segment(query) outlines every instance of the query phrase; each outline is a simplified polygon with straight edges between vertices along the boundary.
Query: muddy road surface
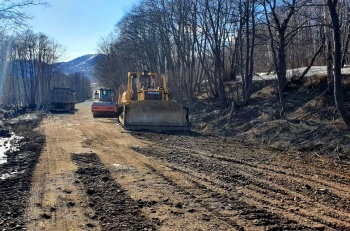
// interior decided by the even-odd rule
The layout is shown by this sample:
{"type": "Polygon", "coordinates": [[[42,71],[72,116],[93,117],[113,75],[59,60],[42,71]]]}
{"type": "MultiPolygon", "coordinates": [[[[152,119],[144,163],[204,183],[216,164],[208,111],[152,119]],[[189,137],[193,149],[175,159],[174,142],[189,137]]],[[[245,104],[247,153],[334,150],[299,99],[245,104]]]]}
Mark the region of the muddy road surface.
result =
{"type": "Polygon", "coordinates": [[[126,131],[118,125],[115,118],[93,118],[90,110],[91,102],[85,102],[77,105],[77,111],[72,114],[53,114],[44,119],[41,126],[37,130],[45,135],[46,142],[32,176],[32,184],[24,214],[25,230],[350,230],[350,167],[348,163],[336,162],[314,153],[300,153],[278,152],[223,136],[198,132],[157,133],[142,131],[126,131]]]}

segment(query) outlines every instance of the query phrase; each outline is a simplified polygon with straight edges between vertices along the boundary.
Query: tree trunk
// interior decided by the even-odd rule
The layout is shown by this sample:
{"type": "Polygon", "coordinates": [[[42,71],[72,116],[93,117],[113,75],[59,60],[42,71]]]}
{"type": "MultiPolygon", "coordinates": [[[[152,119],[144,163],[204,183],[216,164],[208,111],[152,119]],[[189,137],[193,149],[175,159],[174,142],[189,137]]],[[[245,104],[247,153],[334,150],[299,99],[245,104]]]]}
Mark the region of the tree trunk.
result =
{"type": "MultiPolygon", "coordinates": [[[[326,52],[327,72],[327,78],[328,90],[331,94],[333,91],[334,86],[333,88],[334,83],[333,78],[333,53],[331,37],[330,31],[329,20],[329,15],[327,10],[325,6],[324,11],[324,23],[326,42],[326,52]]],[[[327,0],[324,0],[324,3],[327,4],[327,0]]]]}
{"type": "Polygon", "coordinates": [[[337,109],[340,114],[341,117],[349,129],[350,125],[350,116],[348,112],[345,107],[343,97],[342,91],[341,76],[341,39],[340,30],[339,17],[337,11],[337,1],[328,0],[327,4],[331,15],[334,32],[333,36],[334,40],[334,92],[335,102],[337,109]]]}
{"type": "Polygon", "coordinates": [[[280,45],[278,49],[277,71],[278,85],[279,99],[281,106],[280,116],[283,117],[284,117],[285,113],[285,101],[283,95],[284,90],[287,83],[286,72],[286,62],[285,45],[285,41],[283,36],[281,36],[285,33],[280,33],[280,45]]]}

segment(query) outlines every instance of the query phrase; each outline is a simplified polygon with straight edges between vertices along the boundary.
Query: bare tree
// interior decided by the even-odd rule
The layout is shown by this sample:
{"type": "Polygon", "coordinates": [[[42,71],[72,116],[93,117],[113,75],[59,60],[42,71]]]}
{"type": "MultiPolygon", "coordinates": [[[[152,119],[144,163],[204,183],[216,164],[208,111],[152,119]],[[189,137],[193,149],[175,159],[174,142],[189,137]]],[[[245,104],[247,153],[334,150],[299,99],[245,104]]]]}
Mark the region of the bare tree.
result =
{"type": "Polygon", "coordinates": [[[0,31],[3,30],[11,30],[15,28],[22,27],[26,25],[27,20],[31,18],[31,16],[24,12],[23,9],[30,6],[41,5],[48,5],[47,3],[41,0],[2,0],[0,3],[0,31]]]}
{"type": "Polygon", "coordinates": [[[287,48],[302,29],[311,27],[314,25],[310,25],[310,21],[316,20],[310,16],[308,16],[303,9],[317,5],[307,0],[295,0],[287,1],[267,0],[263,0],[264,8],[267,25],[271,41],[270,44],[273,56],[273,60],[278,81],[278,93],[281,106],[280,116],[283,117],[285,113],[285,102],[283,94],[287,83],[287,77],[286,73],[287,69],[287,48]],[[303,20],[294,25],[291,23],[293,18],[297,16],[298,14],[303,20]]]}
{"type": "Polygon", "coordinates": [[[329,15],[329,11],[327,8],[327,1],[329,0],[324,0],[324,26],[326,42],[326,57],[327,71],[327,75],[328,91],[332,93],[334,89],[333,88],[334,84],[333,71],[333,57],[332,40],[330,24],[329,15]]]}
{"type": "MultiPolygon", "coordinates": [[[[341,1],[341,10],[340,14],[344,15],[340,18],[343,19],[341,23],[342,30],[342,34],[344,34],[343,38],[342,47],[343,48],[342,55],[342,67],[346,66],[345,65],[349,60],[349,55],[350,35],[350,1],[348,0],[345,0],[341,1]]],[[[326,2],[325,5],[327,5],[326,2]]]]}
{"type": "Polygon", "coordinates": [[[274,60],[275,67],[277,75],[278,83],[278,90],[281,107],[281,116],[284,116],[285,110],[285,103],[283,95],[284,89],[286,85],[287,81],[286,72],[287,68],[286,61],[286,49],[288,42],[288,36],[287,31],[291,17],[295,14],[296,10],[296,0],[293,0],[287,4],[286,8],[287,12],[284,19],[280,19],[280,14],[277,13],[278,7],[275,0],[264,0],[265,11],[266,19],[271,39],[271,44],[274,60]],[[275,38],[273,29],[276,29],[278,39],[275,42],[275,38]],[[270,20],[274,21],[272,26],[270,20]],[[269,18],[271,14],[272,19],[269,18]]]}
{"type": "Polygon", "coordinates": [[[92,92],[89,79],[87,77],[80,73],[74,73],[68,76],[70,77],[71,82],[69,86],[70,88],[74,89],[76,94],[76,98],[77,102],[82,102],[86,100],[87,99],[91,98],[91,92],[92,92]]]}
{"type": "Polygon", "coordinates": [[[39,32],[37,41],[38,45],[38,50],[37,48],[35,59],[37,71],[38,85],[38,102],[44,104],[49,103],[50,87],[50,82],[52,78],[53,73],[56,69],[55,64],[61,56],[62,50],[62,46],[46,35],[39,32]]]}
{"type": "MultiPolygon", "coordinates": [[[[247,104],[250,98],[251,94],[251,90],[253,82],[254,64],[254,54],[256,34],[256,24],[257,4],[257,0],[247,0],[243,5],[243,11],[239,16],[242,17],[241,22],[245,25],[240,25],[245,27],[245,54],[241,53],[242,59],[245,55],[245,60],[241,60],[242,69],[242,83],[243,81],[242,91],[244,104],[247,104]]],[[[241,44],[242,48],[243,53],[243,44],[241,44]]],[[[243,37],[239,40],[243,41],[243,37]]]]}
{"type": "MultiPolygon", "coordinates": [[[[28,20],[32,17],[23,11],[26,7],[38,5],[48,5],[44,1],[38,0],[2,0],[0,3],[0,37],[4,38],[8,41],[13,40],[14,35],[10,36],[8,34],[14,34],[15,31],[19,31],[19,29],[24,29],[28,20]]],[[[13,54],[10,49],[13,47],[11,42],[5,42],[1,48],[0,69],[5,71],[0,72],[0,89],[3,89],[5,84],[12,87],[12,88],[16,86],[13,81],[15,80],[15,76],[9,76],[8,69],[10,60],[15,60],[10,56],[13,54]],[[7,79],[5,78],[10,77],[7,79]]],[[[15,100],[15,97],[11,97],[9,101],[18,103],[19,101],[15,100]]],[[[14,73],[15,65],[10,72],[14,73]]],[[[26,84],[22,85],[26,87],[26,84]]]]}
{"type": "Polygon", "coordinates": [[[139,62],[135,56],[134,49],[130,43],[129,39],[123,40],[126,38],[122,38],[116,39],[112,35],[102,40],[99,44],[99,53],[102,54],[98,56],[97,62],[94,68],[94,75],[101,86],[113,88],[117,90],[121,85],[126,84],[126,77],[128,72],[136,70],[139,62]]]}
{"type": "Polygon", "coordinates": [[[330,14],[332,21],[333,28],[334,50],[334,65],[333,69],[334,73],[334,91],[335,103],[339,113],[348,128],[350,127],[350,116],[348,112],[345,107],[344,102],[342,91],[341,76],[341,62],[342,58],[341,53],[341,38],[339,18],[338,14],[337,9],[338,0],[327,0],[327,4],[330,14]]]}
{"type": "Polygon", "coordinates": [[[10,71],[4,75],[4,80],[7,84],[12,83],[11,86],[18,96],[16,101],[20,107],[28,105],[32,107],[39,103],[42,104],[48,103],[49,97],[50,82],[55,68],[54,67],[59,57],[60,45],[43,34],[36,34],[29,30],[28,30],[20,34],[17,34],[12,45],[12,51],[9,55],[11,59],[9,63],[12,67],[10,71]]]}

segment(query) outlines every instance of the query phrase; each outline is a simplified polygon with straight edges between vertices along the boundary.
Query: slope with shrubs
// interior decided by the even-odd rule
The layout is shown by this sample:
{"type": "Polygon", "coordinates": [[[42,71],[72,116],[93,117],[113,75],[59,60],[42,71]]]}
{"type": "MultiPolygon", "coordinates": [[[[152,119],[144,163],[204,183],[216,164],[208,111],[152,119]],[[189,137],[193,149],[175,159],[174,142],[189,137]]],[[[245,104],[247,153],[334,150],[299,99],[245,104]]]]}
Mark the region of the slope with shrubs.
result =
{"type": "MultiPolygon", "coordinates": [[[[312,153],[318,155],[329,155],[335,158],[335,160],[345,162],[350,160],[350,134],[336,109],[333,94],[327,91],[327,77],[323,75],[314,75],[303,79],[291,78],[284,94],[287,106],[285,118],[281,118],[279,112],[281,108],[279,104],[279,100],[275,80],[254,81],[254,90],[251,99],[247,105],[235,105],[229,109],[219,106],[214,100],[206,99],[202,99],[197,101],[192,108],[191,118],[194,128],[202,132],[214,135],[222,135],[229,136],[255,144],[263,144],[271,148],[283,151],[295,151],[305,153],[312,153]]],[[[346,108],[350,108],[350,75],[343,75],[343,92],[346,108]]],[[[230,92],[238,92],[241,87],[239,82],[225,83],[230,92]]],[[[240,93],[235,93],[237,97],[240,93]]]]}

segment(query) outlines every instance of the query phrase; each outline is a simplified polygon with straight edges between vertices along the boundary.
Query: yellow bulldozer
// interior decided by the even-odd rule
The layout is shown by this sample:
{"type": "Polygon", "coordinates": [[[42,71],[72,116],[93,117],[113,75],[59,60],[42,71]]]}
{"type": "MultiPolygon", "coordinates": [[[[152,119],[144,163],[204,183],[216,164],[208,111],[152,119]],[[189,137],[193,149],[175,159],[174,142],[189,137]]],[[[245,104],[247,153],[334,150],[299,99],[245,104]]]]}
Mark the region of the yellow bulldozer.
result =
{"type": "Polygon", "coordinates": [[[128,72],[128,79],[127,88],[124,92],[121,88],[119,91],[118,108],[119,121],[125,129],[136,130],[143,129],[163,131],[164,130],[186,130],[190,129],[189,114],[189,108],[182,105],[174,101],[169,100],[168,96],[168,92],[166,84],[166,79],[165,75],[160,76],[155,73],[143,72],[128,72]],[[156,86],[156,81],[159,76],[160,78],[162,82],[161,86],[156,86]]]}

